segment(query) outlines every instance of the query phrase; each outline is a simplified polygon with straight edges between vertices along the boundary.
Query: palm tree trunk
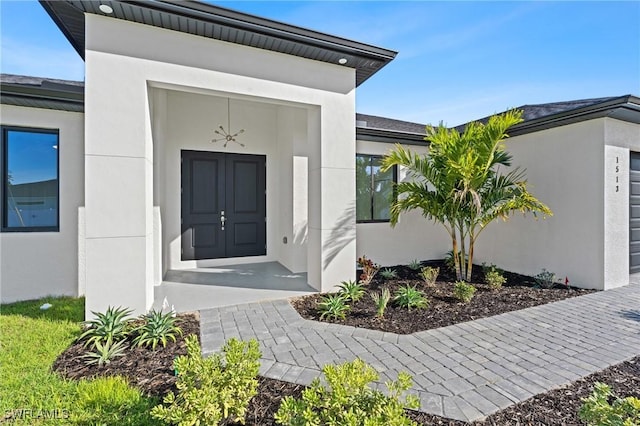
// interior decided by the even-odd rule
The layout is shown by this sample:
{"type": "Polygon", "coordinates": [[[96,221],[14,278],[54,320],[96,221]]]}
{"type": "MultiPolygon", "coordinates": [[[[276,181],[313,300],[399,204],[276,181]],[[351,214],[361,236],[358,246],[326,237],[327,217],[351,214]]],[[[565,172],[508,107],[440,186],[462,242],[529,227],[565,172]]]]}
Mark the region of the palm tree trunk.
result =
{"type": "Polygon", "coordinates": [[[468,264],[466,272],[467,282],[471,282],[472,276],[473,261],[474,249],[475,239],[474,235],[470,232],[469,247],[468,264]]]}
{"type": "Polygon", "coordinates": [[[451,238],[452,236],[453,257],[455,270],[457,279],[460,280],[461,278],[460,261],[458,255],[458,247],[455,227],[452,227],[451,238]]]}

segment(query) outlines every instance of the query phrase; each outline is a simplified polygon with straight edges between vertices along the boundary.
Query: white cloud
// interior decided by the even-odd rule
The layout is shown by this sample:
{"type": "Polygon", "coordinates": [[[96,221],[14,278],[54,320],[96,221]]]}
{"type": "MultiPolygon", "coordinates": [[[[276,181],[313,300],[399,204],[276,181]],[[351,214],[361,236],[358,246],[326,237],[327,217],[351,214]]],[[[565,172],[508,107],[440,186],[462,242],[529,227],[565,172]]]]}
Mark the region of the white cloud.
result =
{"type": "Polygon", "coordinates": [[[50,46],[29,44],[3,36],[0,51],[2,73],[76,80],[84,80],[84,63],[80,56],[70,47],[66,48],[54,48],[50,46]]]}

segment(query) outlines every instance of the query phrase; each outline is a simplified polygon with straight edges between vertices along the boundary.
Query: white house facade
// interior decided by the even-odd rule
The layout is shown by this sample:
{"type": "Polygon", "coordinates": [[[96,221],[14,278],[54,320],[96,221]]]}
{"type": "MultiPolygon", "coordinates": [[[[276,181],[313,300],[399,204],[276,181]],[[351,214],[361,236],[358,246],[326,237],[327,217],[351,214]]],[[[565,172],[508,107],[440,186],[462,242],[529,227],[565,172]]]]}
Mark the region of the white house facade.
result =
{"type": "MultiPolygon", "coordinates": [[[[385,266],[440,257],[449,249],[446,233],[414,212],[403,217],[395,229],[388,225],[388,205],[394,182],[405,178],[403,170],[380,173],[376,162],[397,142],[427,153],[423,125],[355,114],[355,88],[393,59],[396,52],[196,2],[71,1],[40,1],[85,61],[85,83],[14,76],[2,76],[2,212],[0,294],[3,303],[51,295],[85,295],[87,315],[110,306],[127,306],[142,314],[152,306],[155,290],[169,271],[247,263],[277,262],[293,273],[305,272],[309,286],[327,292],[342,281],[355,279],[355,261],[362,254],[385,266]]],[[[640,263],[640,229],[630,232],[634,218],[640,218],[640,143],[640,99],[629,96],[562,106],[514,127],[509,146],[516,164],[526,167],[533,192],[554,210],[555,216],[543,222],[517,218],[490,226],[479,242],[479,260],[524,273],[536,274],[543,267],[569,278],[575,286],[603,289],[625,285],[640,263]]]]}

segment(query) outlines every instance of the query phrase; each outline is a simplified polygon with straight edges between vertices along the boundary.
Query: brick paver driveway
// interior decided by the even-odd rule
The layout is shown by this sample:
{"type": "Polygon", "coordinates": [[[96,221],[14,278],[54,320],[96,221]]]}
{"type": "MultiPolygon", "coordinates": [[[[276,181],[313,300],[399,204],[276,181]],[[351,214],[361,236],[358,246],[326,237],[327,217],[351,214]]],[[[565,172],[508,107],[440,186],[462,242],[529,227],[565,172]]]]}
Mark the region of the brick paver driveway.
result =
{"type": "Polygon", "coordinates": [[[409,335],[401,335],[305,320],[284,300],[240,305],[201,311],[201,332],[203,353],[209,354],[220,349],[227,338],[258,339],[263,353],[261,372],[264,376],[305,385],[320,374],[321,367],[328,363],[339,363],[359,357],[371,364],[380,374],[380,386],[387,380],[396,378],[399,371],[408,371],[414,378],[413,392],[421,398],[421,411],[454,419],[470,421],[482,418],[496,411],[640,354],[640,285],[636,283],[626,287],[587,295],[532,308],[409,335]]]}

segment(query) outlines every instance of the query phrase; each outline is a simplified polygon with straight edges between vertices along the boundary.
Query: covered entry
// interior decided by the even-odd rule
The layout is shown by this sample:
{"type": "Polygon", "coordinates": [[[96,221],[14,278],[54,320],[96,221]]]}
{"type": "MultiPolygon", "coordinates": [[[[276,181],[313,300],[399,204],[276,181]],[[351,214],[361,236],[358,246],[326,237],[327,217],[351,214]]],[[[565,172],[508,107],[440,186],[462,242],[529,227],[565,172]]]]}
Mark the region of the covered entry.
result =
{"type": "Polygon", "coordinates": [[[640,153],[634,152],[630,152],[630,198],[629,202],[630,210],[629,239],[630,243],[629,252],[629,262],[631,274],[640,272],[640,153]]]}
{"type": "Polygon", "coordinates": [[[266,157],[262,155],[255,155],[194,151],[182,151],[181,158],[181,218],[182,260],[194,260],[266,255],[266,157]]]}

